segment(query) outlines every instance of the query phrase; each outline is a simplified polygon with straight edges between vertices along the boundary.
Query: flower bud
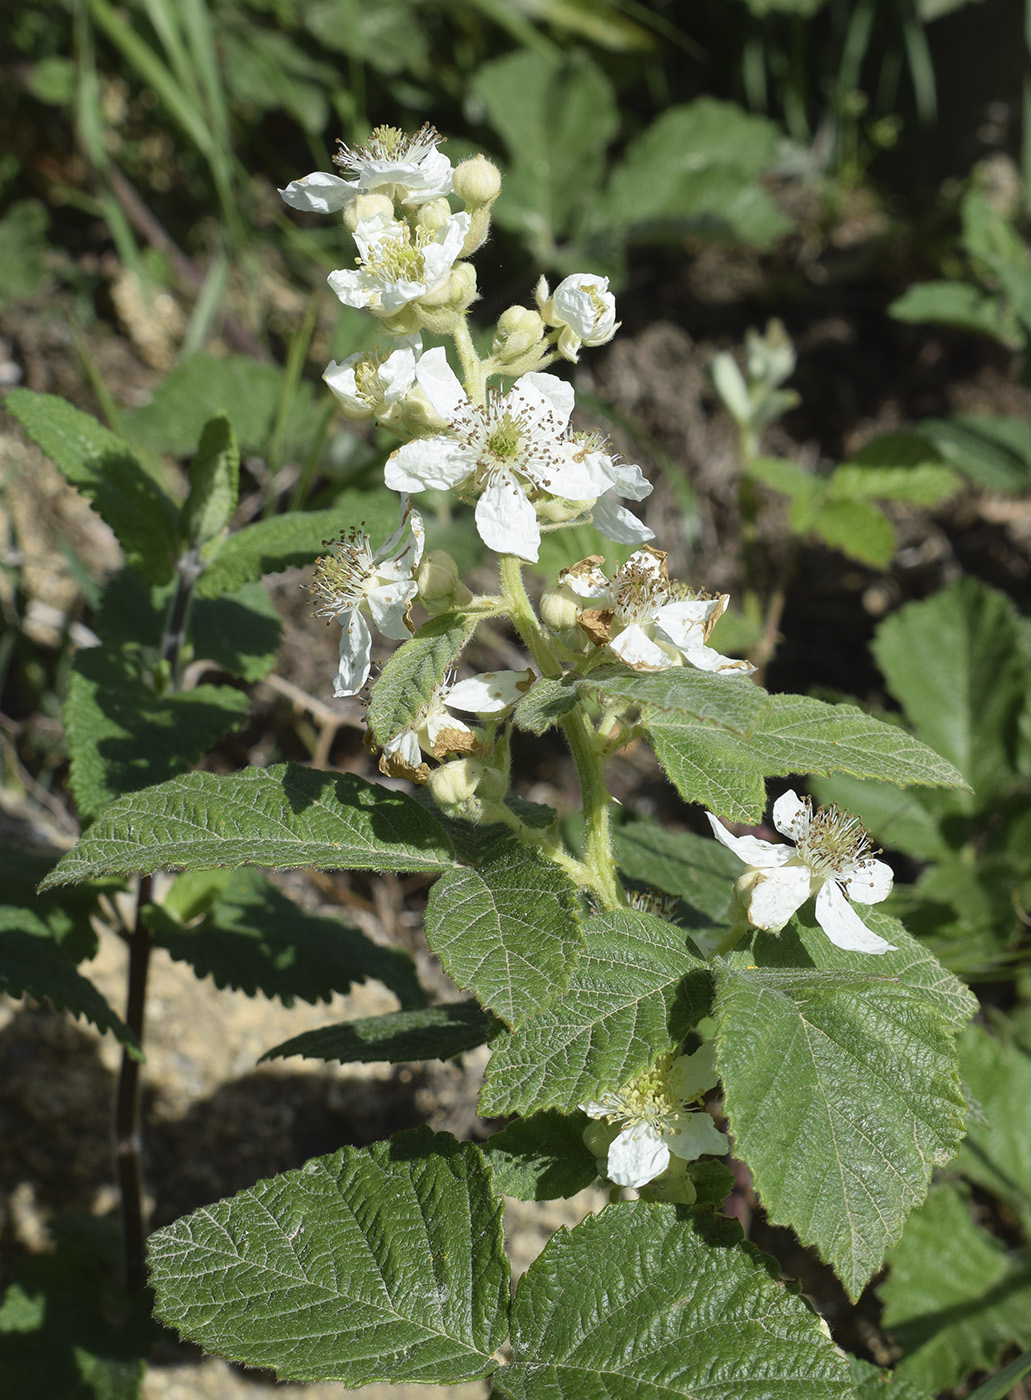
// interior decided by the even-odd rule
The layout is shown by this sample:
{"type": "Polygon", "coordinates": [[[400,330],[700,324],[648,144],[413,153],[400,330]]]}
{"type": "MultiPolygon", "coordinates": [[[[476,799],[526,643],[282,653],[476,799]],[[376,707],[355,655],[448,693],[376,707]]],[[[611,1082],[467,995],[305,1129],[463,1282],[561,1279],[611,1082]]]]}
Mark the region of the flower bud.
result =
{"type": "Polygon", "coordinates": [[[549,629],[561,635],[576,630],[582,602],[574,592],[561,583],[557,588],[543,592],[541,600],[541,618],[549,629]]]}
{"type": "Polygon", "coordinates": [[[496,333],[491,349],[491,354],[500,366],[511,363],[522,357],[543,339],[545,329],[543,319],[538,312],[519,305],[513,305],[506,309],[498,319],[496,333]]]}
{"type": "Polygon", "coordinates": [[[452,187],[455,194],[468,206],[476,207],[492,203],[497,199],[501,189],[501,175],[495,166],[480,153],[474,157],[460,163],[454,170],[452,176],[452,187]]]}
{"type": "Polygon", "coordinates": [[[581,500],[571,500],[545,494],[534,505],[539,519],[552,523],[561,524],[575,519],[593,506],[596,498],[581,500]]]}
{"type": "Polygon", "coordinates": [[[477,794],[485,803],[498,804],[503,802],[509,788],[509,774],[495,767],[485,767],[482,778],[477,789],[477,794]]]}
{"type": "Polygon", "coordinates": [[[392,201],[384,195],[372,193],[357,194],[345,207],[343,213],[343,223],[350,233],[354,233],[359,222],[382,215],[392,219],[394,214],[394,207],[392,201]]]}
{"type": "Polygon", "coordinates": [[[584,1130],[582,1136],[586,1148],[600,1163],[599,1169],[603,1175],[606,1168],[608,1151],[609,1147],[619,1133],[618,1127],[603,1120],[592,1120],[584,1130]]]}
{"type": "Polygon", "coordinates": [[[438,614],[470,602],[472,595],[460,580],[457,565],[452,557],[444,550],[434,550],[423,558],[416,575],[419,602],[432,614],[438,614]]]}
{"type": "Polygon", "coordinates": [[[450,205],[447,199],[442,196],[425,203],[418,211],[417,220],[418,227],[425,230],[429,233],[435,233],[446,224],[452,213],[450,205]]]}
{"type": "Polygon", "coordinates": [[[452,269],[448,285],[448,296],[446,304],[453,310],[465,311],[478,296],[476,271],[470,262],[458,262],[452,269]]]}
{"type": "Polygon", "coordinates": [[[427,781],[427,786],[437,805],[447,812],[464,816],[474,816],[477,787],[483,775],[483,764],[475,758],[465,757],[446,763],[432,772],[427,781]]]}

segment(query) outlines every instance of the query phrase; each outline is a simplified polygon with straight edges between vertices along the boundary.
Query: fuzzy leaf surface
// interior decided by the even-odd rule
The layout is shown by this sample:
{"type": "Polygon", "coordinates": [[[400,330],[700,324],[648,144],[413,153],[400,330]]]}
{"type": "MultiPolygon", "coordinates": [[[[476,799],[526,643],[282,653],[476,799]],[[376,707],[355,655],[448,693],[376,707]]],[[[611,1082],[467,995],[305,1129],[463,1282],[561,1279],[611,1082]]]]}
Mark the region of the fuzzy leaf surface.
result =
{"type": "Polygon", "coordinates": [[[79,489],[115,534],[130,564],[151,583],[161,584],[172,579],[177,550],[178,514],[175,504],[122,439],[62,398],[16,387],[5,396],[4,407],[15,416],[42,451],[53,460],[70,483],[79,489]]]}
{"type": "Polygon", "coordinates": [[[384,744],[408,726],[462,650],[474,625],[466,617],[448,614],[427,622],[412,639],[399,647],[390,658],[372,688],[368,716],[369,729],[379,743],[384,744]]]}
{"type": "Polygon", "coordinates": [[[539,736],[558,723],[577,704],[577,692],[574,687],[556,679],[539,677],[529,692],[518,701],[513,712],[513,719],[517,727],[539,736]]]}
{"type": "Polygon", "coordinates": [[[552,1107],[570,1112],[602,1090],[619,1088],[682,1038],[707,1004],[710,985],[708,970],[682,931],[652,916],[629,910],[595,915],[586,920],[587,945],[565,993],[508,1038],[498,1041],[490,1062],[480,1105],[485,1115],[532,1111],[552,1107]]]}
{"type": "Polygon", "coordinates": [[[267,1060],[298,1055],[330,1061],[367,1063],[381,1061],[393,1063],[454,1058],[485,1043],[503,1030],[502,1024],[472,1000],[435,1007],[426,1007],[339,1023],[302,1034],[267,1051],[260,1059],[267,1060]]]}
{"type": "Polygon", "coordinates": [[[697,1400],[718,1396],[723,1400],[855,1400],[848,1369],[802,1299],[789,1294],[778,1284],[770,1259],[740,1241],[740,1228],[728,1221],[716,1221],[702,1212],[680,1215],[674,1207],[637,1201],[612,1205],[568,1231],[557,1232],[521,1280],[512,1311],[513,1365],[495,1374],[494,1387],[511,1400],[697,1400]]]}
{"type": "Polygon", "coordinates": [[[966,1193],[950,1184],[934,1186],[924,1207],[911,1217],[900,1245],[890,1257],[891,1272],[880,1290],[885,1306],[882,1322],[905,1352],[895,1373],[932,1392],[957,1384],[974,1370],[992,1370],[1009,1344],[1031,1345],[1031,1253],[1011,1254],[1000,1241],[973,1222],[966,1193]]]}
{"type": "Polygon", "coordinates": [[[966,1177],[1004,1200],[1021,1219],[1026,1237],[1031,1243],[1031,1161],[1027,1147],[1031,1140],[1031,1048],[1005,1032],[993,1036],[983,1026],[971,1025],[960,1039],[961,1070],[964,1080],[983,1111],[986,1122],[971,1122],[956,1165],[966,1177]]]}
{"type": "Polygon", "coordinates": [[[176,960],[189,964],[199,978],[211,977],[217,986],[277,998],[290,1007],[296,998],[312,1003],[329,1000],[334,993],[347,993],[355,983],[374,977],[395,993],[404,1008],[422,1005],[423,999],[411,957],[402,950],[381,946],[342,920],[305,911],[257,871],[245,869],[225,873],[221,888],[200,923],[185,927],[158,907],[152,911],[151,926],[159,943],[176,960]]]}
{"type": "Polygon", "coordinates": [[[376,1381],[448,1384],[491,1374],[498,1366],[492,1355],[507,1333],[509,1270],[502,1243],[501,1204],[477,1149],[422,1128],[360,1150],[347,1148],[188,1215],[151,1236],[148,1251],[157,1316],[206,1349],[250,1366],[273,1368],[282,1380],[332,1380],[354,1388],[376,1381]]]}
{"type": "Polygon", "coordinates": [[[213,417],[204,425],[197,451],[191,464],[189,493],[182,509],[181,529],[184,543],[191,548],[203,551],[227,528],[237,504],[239,484],[239,451],[229,419],[222,413],[213,417]]]}
{"type": "Polygon", "coordinates": [[[198,771],[113,802],[45,880],[45,887],[108,875],[152,872],[158,868],[199,869],[261,865],[273,868],[363,869],[407,871],[440,871],[454,865],[451,843],[440,824],[412,798],[350,775],[337,775],[288,764],[223,776],[198,771]]]}
{"type": "Polygon", "coordinates": [[[717,814],[732,820],[753,823],[760,821],[766,805],[765,765],[745,740],[730,732],[686,717],[648,712],[645,719],[648,736],[660,764],[685,801],[700,803],[717,814]]]}
{"type": "Polygon", "coordinates": [[[426,913],[427,940],[451,977],[465,990],[473,990],[480,1002],[512,1026],[526,1020],[564,991],[585,943],[572,884],[555,865],[513,841],[505,840],[475,869],[464,867],[449,871],[431,890],[426,913]]]}
{"type": "Polygon", "coordinates": [[[178,770],[183,770],[243,721],[249,707],[248,695],[229,686],[200,685],[191,690],[158,695],[119,658],[112,658],[102,648],[80,651],[74,662],[63,712],[65,730],[71,761],[70,784],[81,815],[90,819],[127,792],[135,792],[171,777],[178,770]]]}
{"type": "Polygon", "coordinates": [[[852,1298],[857,1297],[890,1248],[899,1242],[907,1215],[925,1198],[933,1166],[944,1164],[959,1149],[964,1111],[953,1032],[941,1014],[918,991],[879,976],[870,958],[851,972],[812,969],[734,968],[724,961],[717,968],[717,1061],[736,1153],[750,1165],[760,1197],[773,1223],[790,1225],[834,1267],[852,1298]]]}
{"type": "Polygon", "coordinates": [[[674,832],[656,822],[638,818],[615,828],[614,841],[619,868],[629,878],[678,896],[708,924],[725,922],[733,885],[742,873],[742,865],[734,853],[714,840],[688,832],[674,832]]]}

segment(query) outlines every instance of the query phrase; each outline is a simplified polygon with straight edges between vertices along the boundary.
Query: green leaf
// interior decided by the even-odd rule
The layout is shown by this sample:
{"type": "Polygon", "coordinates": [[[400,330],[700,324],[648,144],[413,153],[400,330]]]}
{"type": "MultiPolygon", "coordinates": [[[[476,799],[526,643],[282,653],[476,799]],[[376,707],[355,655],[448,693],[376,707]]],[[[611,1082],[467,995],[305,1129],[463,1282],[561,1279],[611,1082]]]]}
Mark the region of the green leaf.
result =
{"type": "MultiPolygon", "coordinates": [[[[244,454],[265,454],[280,408],[284,385],[284,369],[244,355],[217,357],[199,352],[177,366],[156,389],[149,404],[126,415],[126,427],[133,440],[154,451],[184,458],[192,454],[206,423],[218,414],[227,416],[244,454]]],[[[314,385],[302,382],[294,387],[280,442],[287,455],[307,450],[316,418],[314,385]]]]}
{"type": "Polygon", "coordinates": [[[445,614],[426,623],[412,639],[400,646],[387,662],[372,688],[367,718],[370,731],[381,746],[395,737],[409,725],[422,706],[428,702],[433,690],[462,651],[475,625],[474,621],[463,615],[445,614]]]}
{"type": "Polygon", "coordinates": [[[88,1020],[102,1032],[111,1032],[119,1042],[136,1052],[135,1058],[143,1058],[136,1036],[114,1011],[96,987],[76,969],[73,960],[50,938],[50,930],[31,910],[0,906],[0,991],[12,997],[29,996],[38,1001],[47,1000],[57,1009],[88,1020]]]}
{"type": "Polygon", "coordinates": [[[78,488],[116,535],[130,564],[151,583],[164,583],[173,578],[177,554],[178,514],[176,506],[122,439],[61,398],[15,388],[6,395],[3,406],[20,421],[31,439],[52,459],[71,484],[78,488]]]}
{"type": "Polygon", "coordinates": [[[872,649],[893,693],[919,736],[953,764],[975,793],[963,804],[967,809],[992,807],[995,794],[1009,786],[1014,769],[1019,715],[1026,694],[1028,663],[1012,602],[975,578],[964,577],[922,602],[908,604],[886,619],[879,628],[872,649]]]}
{"type": "Polygon", "coordinates": [[[401,1062],[454,1058],[489,1041],[503,1030],[503,1025],[473,1001],[392,1013],[335,1024],[302,1034],[267,1051],[262,1061],[299,1055],[342,1063],[401,1062]]]}
{"type": "Polygon", "coordinates": [[[948,420],[927,419],[919,423],[917,431],[932,442],[946,460],[972,480],[994,489],[1017,491],[1026,489],[1031,478],[1031,424],[1021,417],[960,415],[948,420]]]}
{"type": "Polygon", "coordinates": [[[755,730],[768,706],[769,697],[765,691],[749,682],[745,676],[730,677],[704,672],[688,665],[650,674],[632,671],[625,667],[600,668],[578,683],[578,688],[607,702],[621,702],[647,712],[651,724],[657,712],[711,722],[747,738],[755,730]]]}
{"type": "Polygon", "coordinates": [[[213,598],[236,590],[245,583],[256,581],[264,575],[314,563],[326,542],[351,524],[361,520],[372,536],[387,536],[398,524],[397,495],[385,491],[372,493],[344,493],[333,509],[310,512],[293,512],[253,523],[231,535],[222,543],[198,580],[196,591],[203,597],[213,598]]]}
{"type": "Polygon", "coordinates": [[[162,867],[197,869],[259,865],[275,868],[294,868],[440,871],[453,865],[452,845],[440,824],[412,798],[348,774],[337,775],[288,764],[223,776],[198,771],[114,802],[55,867],[44,887],[96,878],[100,875],[146,873],[162,867]]]}
{"type": "Polygon", "coordinates": [[[508,1264],[502,1247],[501,1206],[477,1149],[421,1128],[360,1151],[349,1147],[202,1209],[151,1235],[148,1249],[157,1316],[206,1349],[248,1366],[274,1369],[281,1380],[332,1380],[354,1388],[376,1381],[448,1384],[492,1374],[498,1364],[493,1354],[506,1337],[509,1300],[508,1264]]]}
{"type": "Polygon", "coordinates": [[[488,1139],[481,1150],[492,1169],[494,1185],[497,1190],[523,1201],[568,1198],[592,1184],[597,1178],[596,1160],[583,1143],[583,1132],[590,1120],[581,1111],[568,1115],[549,1110],[516,1120],[488,1139]]]}
{"type": "Polygon", "coordinates": [[[232,592],[215,597],[195,598],[188,617],[188,633],[195,656],[211,660],[230,674],[250,683],[262,679],[273,669],[282,639],[283,623],[263,584],[255,582],[246,584],[232,592]]]}
{"type": "Polygon", "coordinates": [[[748,244],[761,249],[769,248],[793,226],[758,183],[757,177],[775,162],[781,136],[774,124],[764,118],[747,114],[733,104],[703,97],[691,103],[670,107],[640,136],[630,142],[623,160],[615,169],[595,216],[623,229],[673,222],[701,237],[748,244]]]}
{"type": "Polygon", "coordinates": [[[523,1022],[565,990],[584,943],[573,885],[555,865],[529,849],[507,839],[500,842],[476,870],[465,867],[449,871],[431,890],[426,912],[426,934],[431,947],[447,972],[461,988],[473,990],[480,1001],[512,1026],[523,1022]]]}
{"type": "Polygon", "coordinates": [[[849,461],[835,469],[828,482],[828,499],[841,501],[882,500],[902,501],[919,505],[932,506],[950,498],[962,484],[955,471],[941,463],[937,450],[924,439],[913,434],[888,434],[868,444],[849,461]]]}
{"type": "Polygon", "coordinates": [[[628,910],[591,916],[586,922],[587,945],[565,993],[511,1036],[497,1041],[488,1068],[480,1106],[483,1115],[524,1112],[553,1107],[570,1112],[602,1090],[619,1088],[682,1039],[708,1005],[710,983],[708,970],[682,931],[650,915],[628,910]]]}
{"type": "Polygon", "coordinates": [[[1021,348],[1022,337],[1012,315],[996,296],[968,283],[944,281],[930,281],[913,285],[889,306],[888,313],[897,320],[913,323],[939,323],[991,337],[1011,349],[1021,348]]]}
{"type": "Polygon", "coordinates": [[[114,1281],[119,1275],[118,1239],[111,1222],[68,1217],[54,1228],[57,1248],[29,1254],[13,1252],[6,1274],[7,1289],[0,1304],[0,1392],[8,1397],[32,1396],[44,1400],[140,1400],[145,1358],[153,1346],[159,1331],[150,1318],[147,1298],[129,1299],[114,1281]]]}
{"type": "Polygon", "coordinates": [[[904,1379],[881,1371],[877,1366],[854,1357],[849,1357],[850,1376],[855,1387],[857,1400],[931,1400],[926,1392],[914,1386],[904,1379]]]}
{"type": "Polygon", "coordinates": [[[690,832],[674,832],[647,819],[635,819],[615,828],[614,841],[619,869],[629,878],[676,895],[711,924],[725,922],[733,885],[742,873],[741,863],[734,853],[717,842],[690,832]]]}
{"type": "Polygon", "coordinates": [[[47,275],[46,260],[47,244],[45,235],[50,221],[45,204],[31,199],[12,202],[0,222],[0,305],[34,295],[42,287],[47,275]]]}
{"type": "Polygon", "coordinates": [[[832,547],[839,549],[849,557],[877,569],[887,569],[894,555],[896,542],[895,527],[874,504],[864,500],[840,500],[828,499],[816,511],[807,527],[832,547]]]}
{"type": "Polygon", "coordinates": [[[752,459],[747,464],[747,475],[753,480],[796,501],[810,506],[822,490],[823,481],[789,459],[760,457],[752,459]]]}
{"type": "Polygon", "coordinates": [[[472,80],[472,91],[484,107],[488,123],[502,136],[510,157],[505,183],[505,199],[496,206],[496,217],[502,226],[525,233],[535,248],[550,251],[603,181],[605,150],[619,127],[618,109],[607,77],[584,55],[574,54],[565,60],[523,50],[481,66],[472,80]]]}
{"type": "Polygon", "coordinates": [[[760,821],[766,805],[765,765],[760,754],[753,754],[747,742],[730,733],[681,716],[648,714],[646,718],[647,733],[660,764],[685,801],[700,803],[718,814],[733,820],[754,823],[760,821]]]}
{"type": "Polygon", "coordinates": [[[901,1235],[906,1216],[925,1197],[933,1165],[945,1163],[959,1147],[963,1113],[953,1032],[941,1014],[920,993],[895,980],[881,977],[871,957],[851,973],[801,969],[717,967],[717,1062],[724,1087],[724,1101],[737,1154],[751,1167],[760,1199],[773,1223],[792,1226],[804,1244],[815,1246],[855,1299],[901,1235]]]}
{"type": "Polygon", "coordinates": [[[864,826],[885,846],[902,851],[920,860],[951,859],[956,852],[942,832],[942,818],[960,813],[967,802],[966,794],[954,792],[900,790],[896,786],[856,779],[839,774],[829,778],[816,778],[807,783],[815,797],[823,804],[834,802],[849,812],[859,816],[864,826]]]}
{"type": "Polygon", "coordinates": [[[512,1310],[513,1364],[493,1376],[494,1388],[514,1400],[696,1400],[700,1396],[773,1397],[783,1400],[855,1400],[846,1363],[821,1331],[817,1315],[779,1284],[771,1261],[741,1241],[737,1223],[715,1220],[705,1212],[679,1213],[674,1206],[635,1202],[619,1203],[554,1236],[520,1282],[512,1310]]]}
{"type": "Polygon", "coordinates": [[[1023,1353],[968,1394],[967,1400],[1005,1400],[1019,1381],[1031,1371],[1031,1349],[1023,1353]]]}
{"type": "Polygon", "coordinates": [[[353,984],[374,977],[395,993],[403,1007],[420,1006],[424,1000],[410,956],[401,950],[377,945],[357,929],[338,919],[307,913],[266,878],[251,869],[225,873],[218,882],[221,886],[201,921],[186,927],[161,909],[152,907],[149,922],[158,942],[178,961],[189,963],[198,977],[210,976],[219,988],[228,986],[252,996],[258,992],[290,1006],[296,997],[311,1003],[329,1000],[334,993],[347,993],[353,984]]]}
{"type": "Polygon", "coordinates": [[[93,886],[40,894],[36,890],[56,864],[56,856],[37,854],[18,846],[0,843],[0,891],[2,895],[0,918],[6,920],[5,927],[18,928],[50,938],[72,964],[97,956],[99,940],[91,922],[100,890],[93,886]],[[19,922],[24,915],[29,922],[19,922]]]}
{"type": "Polygon", "coordinates": [[[216,415],[204,425],[197,450],[190,467],[189,492],[182,509],[181,528],[183,541],[188,548],[203,552],[227,529],[237,503],[239,487],[239,452],[229,419],[224,415],[216,415]]]}
{"type": "Polygon", "coordinates": [[[1027,1239],[1031,1242],[1031,1163],[1028,1156],[1028,1145],[1031,1140],[1031,1048],[1014,1039],[1003,1023],[1000,1035],[993,1035],[979,1025],[969,1026],[960,1041],[961,1071],[965,1082],[982,1108],[986,1122],[971,1122],[956,1164],[967,1178],[998,1196],[1021,1218],[1027,1239]]]}
{"type": "Polygon", "coordinates": [[[550,727],[559,723],[577,704],[577,692],[575,688],[559,680],[540,677],[516,705],[512,715],[515,726],[539,736],[546,732],[550,727]]]}
{"type": "Polygon", "coordinates": [[[162,781],[183,770],[243,721],[250,705],[246,694],[227,686],[200,685],[191,690],[158,695],[119,658],[100,648],[79,652],[73,665],[62,715],[71,763],[69,782],[81,816],[92,819],[117,798],[162,781]]]}
{"type": "Polygon", "coordinates": [[[929,734],[923,743],[898,728],[847,704],[832,705],[809,697],[790,695],[774,695],[770,698],[760,726],[749,740],[748,751],[759,762],[768,776],[807,773],[847,772],[855,776],[892,782],[900,786],[963,787],[966,776],[927,745],[934,742],[929,734]]]}
{"type": "Polygon", "coordinates": [[[926,1205],[911,1217],[900,1245],[891,1257],[889,1277],[880,1290],[884,1305],[883,1322],[904,1352],[895,1373],[933,1392],[955,1384],[975,1370],[992,1370],[1009,1344],[1031,1345],[1031,1254],[1011,1255],[1002,1243],[972,1221],[965,1192],[952,1185],[932,1187],[926,1205]]]}

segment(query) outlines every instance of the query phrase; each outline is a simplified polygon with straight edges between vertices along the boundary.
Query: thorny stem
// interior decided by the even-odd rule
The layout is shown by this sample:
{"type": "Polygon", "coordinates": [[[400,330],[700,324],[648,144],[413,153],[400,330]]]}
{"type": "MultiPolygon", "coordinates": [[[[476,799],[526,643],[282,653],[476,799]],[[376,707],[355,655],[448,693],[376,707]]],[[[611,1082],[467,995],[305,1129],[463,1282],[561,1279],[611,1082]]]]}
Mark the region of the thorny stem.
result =
{"type": "MultiPolygon", "coordinates": [[[[607,909],[623,908],[626,900],[615,873],[609,822],[610,796],[604,782],[604,752],[583,711],[577,708],[568,713],[561,722],[576,764],[581,787],[585,828],[585,858],[582,869],[587,883],[607,909]]],[[[522,561],[515,555],[500,555],[499,566],[502,589],[508,600],[513,624],[545,676],[555,677],[562,674],[562,669],[543,632],[525,590],[522,575],[522,561]]]]}
{"type": "MultiPolygon", "coordinates": [[[[146,1287],[144,1206],[141,1161],[139,1060],[128,1045],[123,1048],[117,1091],[115,1121],[117,1175],[120,1189],[126,1288],[131,1293],[142,1291],[146,1287]]],[[[139,882],[134,923],[130,937],[127,999],[125,1020],[141,1048],[143,1043],[147,983],[152,937],[143,919],[143,909],[151,900],[152,876],[143,876],[139,882]]]]}

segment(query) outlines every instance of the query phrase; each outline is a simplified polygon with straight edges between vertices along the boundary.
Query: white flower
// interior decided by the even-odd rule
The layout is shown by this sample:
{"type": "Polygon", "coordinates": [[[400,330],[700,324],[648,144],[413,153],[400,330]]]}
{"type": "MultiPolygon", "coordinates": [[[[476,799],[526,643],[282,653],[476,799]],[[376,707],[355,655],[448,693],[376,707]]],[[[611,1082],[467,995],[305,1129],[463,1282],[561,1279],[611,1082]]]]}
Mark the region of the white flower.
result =
{"type": "Polygon", "coordinates": [[[450,713],[453,708],[481,716],[498,716],[513,705],[537,678],[531,669],[521,671],[498,671],[482,673],[456,683],[454,670],[450,670],[436,686],[405,728],[383,745],[382,769],[396,776],[424,777],[422,758],[423,752],[439,759],[449,754],[473,754],[482,747],[480,735],[462,720],[450,713]]]}
{"type": "Polygon", "coordinates": [[[710,1115],[704,1111],[688,1111],[687,1103],[699,1101],[706,1090],[717,1084],[712,1044],[689,1055],[666,1056],[654,1069],[643,1072],[618,1092],[604,1092],[599,1099],[581,1105],[581,1109],[591,1117],[620,1125],[620,1130],[607,1149],[606,1176],[617,1185],[639,1187],[659,1176],[670,1164],[671,1155],[690,1162],[704,1153],[723,1155],[729,1146],[726,1136],[717,1130],[710,1115]]]}
{"type": "Polygon", "coordinates": [[[557,348],[564,357],[576,363],[580,346],[598,346],[611,340],[619,325],[615,318],[615,299],[608,291],[608,279],[588,274],[574,274],[565,278],[550,295],[547,280],[542,277],[536,290],[536,300],[542,316],[548,324],[559,329],[557,348]]]}
{"type": "Polygon", "coordinates": [[[398,337],[397,346],[386,356],[378,349],[353,355],[341,362],[332,361],[322,376],[349,419],[360,419],[375,416],[380,423],[388,426],[398,418],[405,398],[415,383],[415,368],[421,349],[421,336],[398,337]]]}
{"type": "Polygon", "coordinates": [[[333,163],[356,176],[352,181],[326,172],[315,172],[291,183],[279,192],[287,204],[296,209],[323,214],[343,209],[360,193],[376,192],[387,195],[394,203],[416,207],[451,190],[452,170],[450,162],[437,148],[442,138],[427,124],[412,137],[394,128],[384,126],[375,129],[365,146],[348,147],[342,142],[333,163]]]}
{"type": "Polygon", "coordinates": [[[641,545],[654,537],[654,532],[611,497],[616,496],[640,501],[654,490],[638,466],[626,463],[602,450],[605,444],[597,435],[585,436],[573,435],[578,450],[590,459],[592,469],[608,483],[608,488],[590,507],[590,521],[603,536],[618,543],[641,545]]]}
{"type": "Polygon", "coordinates": [[[406,305],[438,289],[449,275],[468,233],[470,219],[467,213],[452,214],[435,230],[413,229],[409,223],[393,219],[384,212],[358,221],[354,236],[360,253],[357,270],[337,270],[328,275],[329,284],[343,303],[389,317],[406,305]]]}
{"type": "Polygon", "coordinates": [[[402,524],[374,554],[369,535],[354,528],[329,547],[331,552],[318,561],[310,590],[318,601],[315,615],[339,622],[341,629],[339,666],[334,682],[334,696],[341,698],[357,694],[366,683],[371,669],[371,633],[366,613],[385,637],[398,641],[409,636],[408,611],[417,590],[414,574],[423,553],[424,533],[421,516],[404,501],[402,524]]]}
{"type": "Polygon", "coordinates": [[[462,499],[476,502],[475,519],[480,536],[491,549],[536,562],[541,541],[537,506],[558,499],[576,503],[574,514],[590,508],[608,489],[620,489],[618,471],[604,454],[585,450],[565,433],[574,404],[574,393],[570,385],[548,373],[525,373],[507,394],[492,392],[485,406],[475,405],[465,394],[442,349],[427,351],[417,366],[416,377],[433,407],[451,425],[448,433],[414,439],[395,451],[386,464],[385,483],[395,490],[455,489],[462,499]]]}
{"type": "Polygon", "coordinates": [[[647,547],[634,553],[609,581],[601,570],[599,557],[592,557],[561,571],[557,593],[565,592],[579,600],[578,623],[596,645],[605,647],[632,669],[653,672],[687,664],[706,671],[743,676],[755,669],[749,663],[724,657],[705,643],[729,601],[727,595],[704,597],[669,579],[664,552],[647,547]]]}
{"type": "Polygon", "coordinates": [[[795,841],[795,846],[775,844],[753,836],[734,837],[711,813],[706,813],[715,836],[750,868],[737,884],[742,896],[748,898],[748,920],[754,927],[777,933],[812,894],[816,896],[815,910],[818,923],[832,943],[845,950],[881,954],[894,948],[868,928],[850,906],[849,899],[868,905],[883,901],[892,889],[893,875],[889,865],[874,858],[870,838],[857,819],[834,805],[813,811],[811,801],[789,790],[774,804],[773,817],[777,831],[795,841]]]}

